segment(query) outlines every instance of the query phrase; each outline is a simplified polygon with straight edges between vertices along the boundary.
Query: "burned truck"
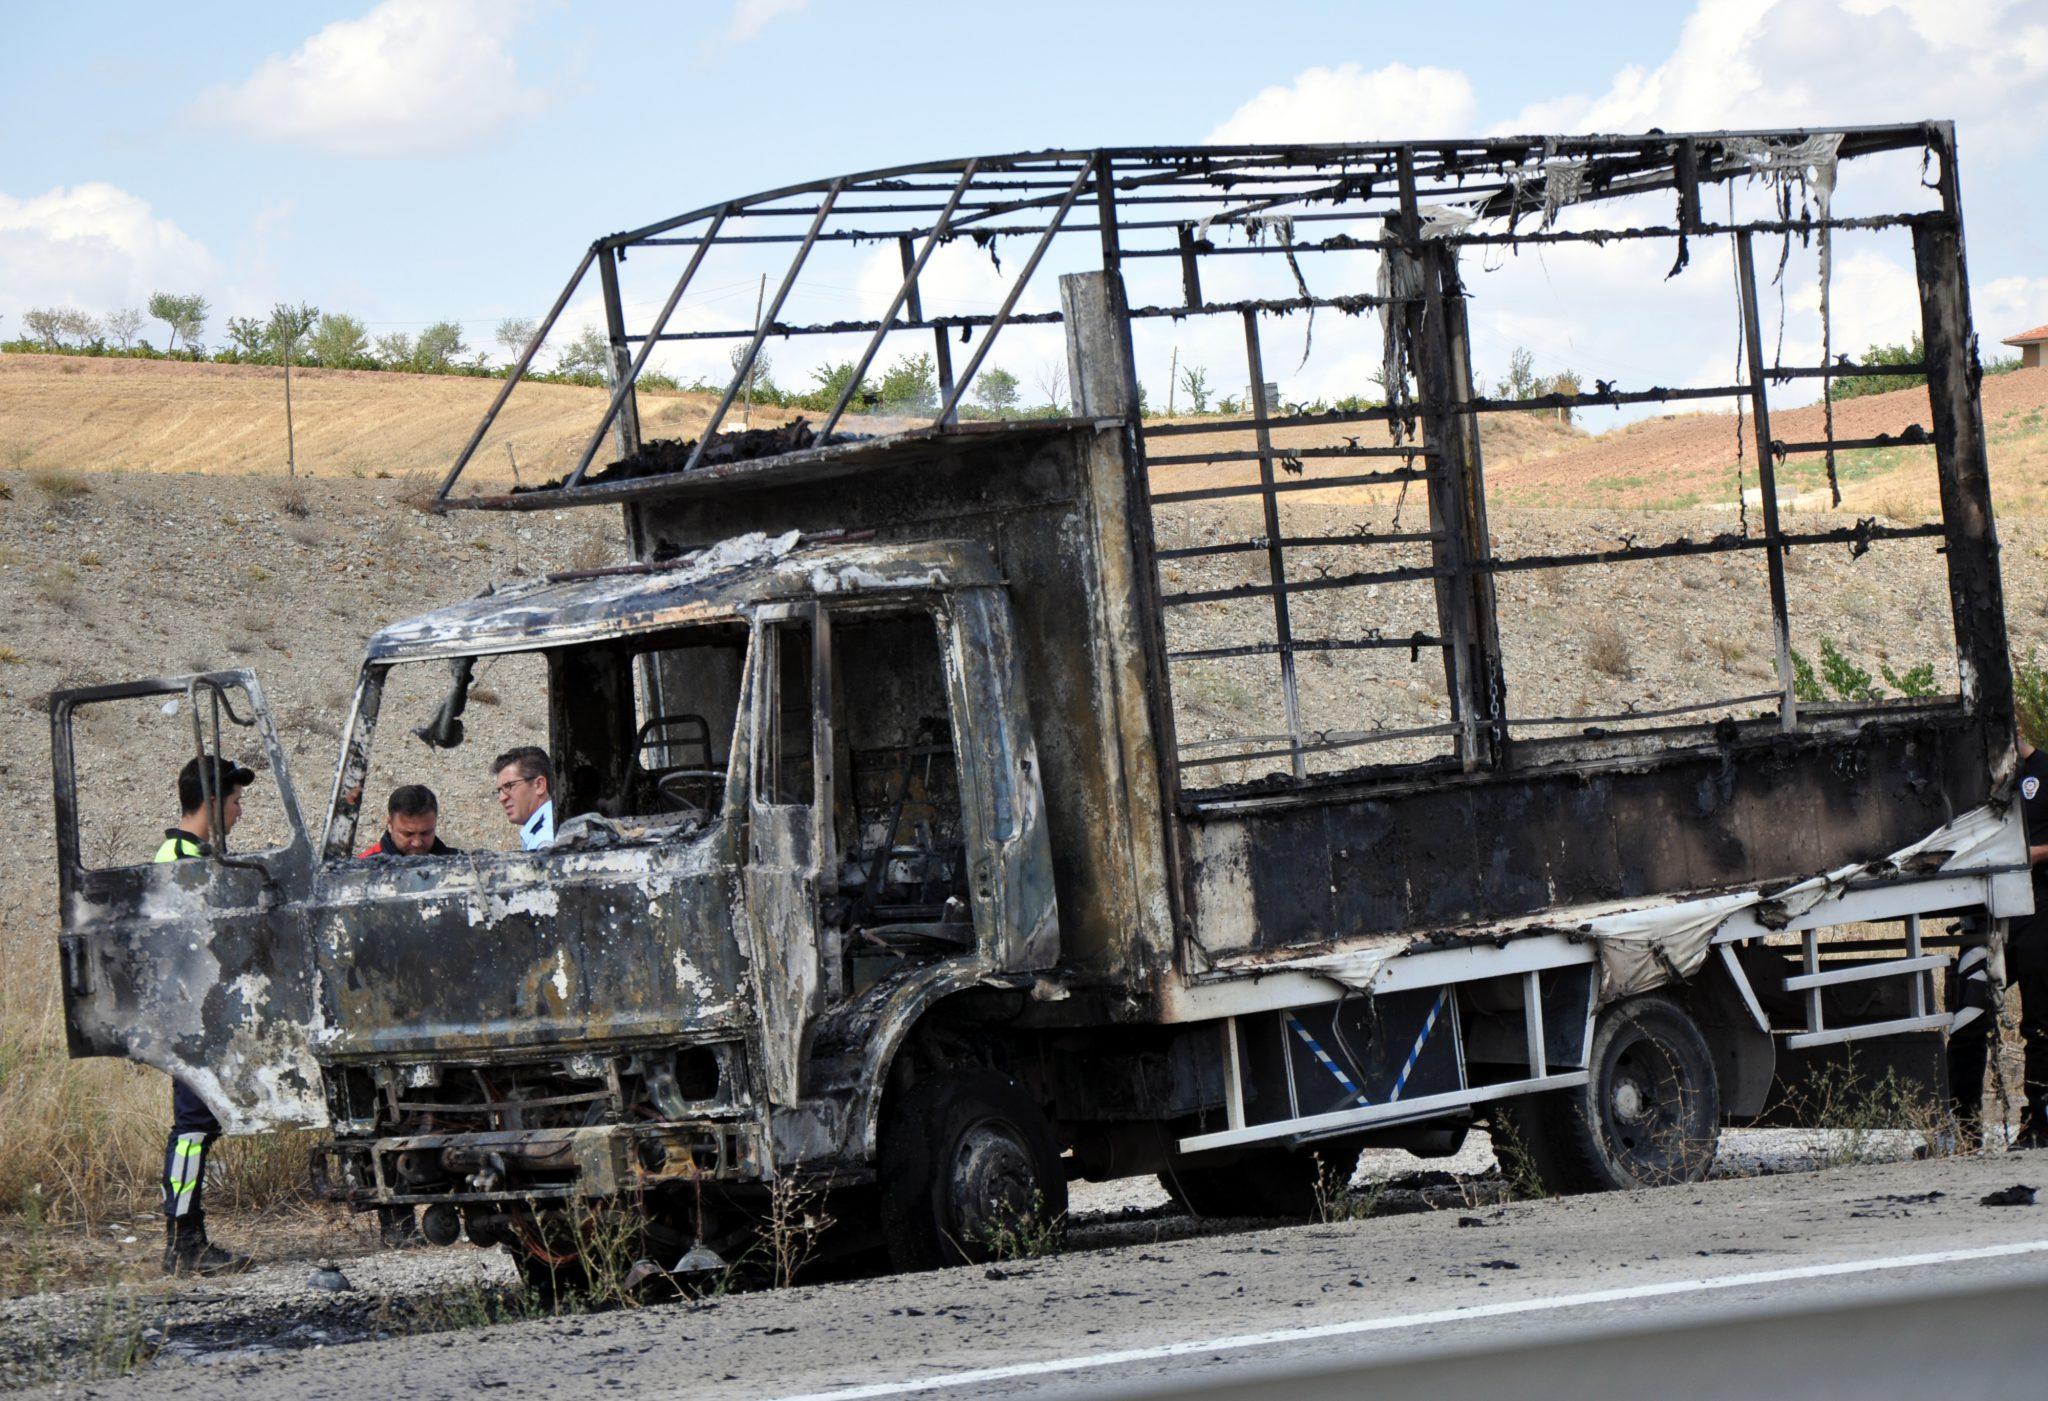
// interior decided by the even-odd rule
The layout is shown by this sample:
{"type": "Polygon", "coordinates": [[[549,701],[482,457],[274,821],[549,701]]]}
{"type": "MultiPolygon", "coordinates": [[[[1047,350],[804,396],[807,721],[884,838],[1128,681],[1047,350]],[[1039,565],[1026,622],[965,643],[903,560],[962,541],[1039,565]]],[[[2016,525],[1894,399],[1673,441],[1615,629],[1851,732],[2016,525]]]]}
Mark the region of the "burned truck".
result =
{"type": "MultiPolygon", "coordinates": [[[[1843,130],[1039,152],[874,171],[728,202],[593,243],[440,489],[443,511],[623,510],[631,562],[528,575],[371,636],[325,806],[302,817],[257,679],[235,670],[70,691],[53,698],[64,994],[72,1054],[128,1056],[191,1082],[233,1133],[313,1126],[318,1190],[357,1208],[418,1204],[432,1240],[506,1244],[527,1264],[568,1262],[578,1213],[630,1206],[659,1250],[737,1258],[779,1183],[832,1194],[843,1244],[912,1268],[984,1255],[1024,1218],[1057,1218],[1072,1180],[1154,1174],[1195,1212],[1297,1212],[1366,1145],[1447,1154],[1478,1124],[1513,1138],[1556,1191],[1695,1180],[1711,1169],[1719,1127],[1784,1112],[1796,1079],[1849,1054],[1940,1083],[1946,1027],[1937,982],[1962,939],[1998,940],[2032,898],[2014,780],[2013,712],[1951,127],[1924,123],[1843,130]],[[1481,470],[1493,426],[1716,400],[1739,407],[1737,467],[1711,533],[1665,531],[1652,511],[1576,548],[1519,549],[1481,470]],[[286,820],[270,846],[159,866],[87,861],[74,742],[86,717],[120,705],[176,710],[188,753],[259,736],[286,820]],[[559,827],[546,849],[357,860],[373,754],[459,745],[485,669],[513,657],[535,663],[559,827]],[[1571,260],[1723,313],[1739,353],[1730,383],[1641,376],[1488,391],[1474,372],[1491,278],[1571,260]],[[1656,570],[1702,568],[1708,592],[1756,609],[1752,692],[1545,703],[1588,670],[1569,632],[1587,614],[1654,631],[1656,570]],[[1905,695],[1815,695],[1797,586],[1827,560],[1905,589],[1917,550],[1944,581],[1920,616],[1952,625],[1954,646],[1905,695]],[[1849,376],[1924,376],[1933,520],[1836,512],[1860,441],[1773,435],[1773,398],[1849,376]],[[478,483],[503,408],[594,268],[616,363],[604,416],[557,482],[478,483]],[[1910,243],[1922,361],[1858,365],[1831,354],[1829,261],[1847,241],[1910,243]],[[694,437],[646,434],[687,411],[638,390],[653,356],[711,351],[730,376],[694,437]],[[855,347],[819,372],[825,405],[752,425],[766,345],[855,347]],[[1785,359],[1784,301],[1803,259],[1818,266],[1820,351],[1785,359]],[[1043,408],[1021,413],[996,345],[1052,347],[1043,408]],[[1242,351],[1244,392],[1196,394],[1185,346],[1242,351]],[[754,289],[760,259],[785,254],[751,323],[692,288],[754,289]],[[394,713],[394,678],[426,673],[445,697],[431,714],[394,713]],[[852,285],[861,312],[805,321],[802,308],[852,285]],[[664,295],[634,301],[629,275],[682,263],[664,295]],[[1529,643],[1530,577],[1564,581],[1529,643]],[[891,398],[878,357],[892,336],[909,392],[891,398]],[[1162,370],[1197,411],[1158,404],[1162,370]]],[[[1742,688],[1733,666],[1695,668],[1706,687],[1742,688]]]]}

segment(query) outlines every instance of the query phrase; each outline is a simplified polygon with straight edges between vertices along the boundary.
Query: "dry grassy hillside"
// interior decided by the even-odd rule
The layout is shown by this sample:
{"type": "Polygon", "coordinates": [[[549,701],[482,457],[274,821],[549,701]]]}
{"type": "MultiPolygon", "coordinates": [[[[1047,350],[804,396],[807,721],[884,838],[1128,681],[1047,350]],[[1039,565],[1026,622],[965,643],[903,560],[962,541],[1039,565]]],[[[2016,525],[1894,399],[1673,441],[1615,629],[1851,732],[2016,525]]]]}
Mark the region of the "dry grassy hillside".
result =
{"type": "MultiPolygon", "coordinates": [[[[1541,506],[1609,505],[1649,509],[1733,504],[1737,441],[1741,441],[1743,482],[1754,492],[1756,484],[1753,426],[1730,413],[1686,414],[1649,419],[1542,456],[1488,453],[1488,492],[1501,502],[1541,506]]],[[[2048,509],[2048,367],[1989,376],[1982,382],[1981,403],[1992,463],[1996,503],[2001,514],[2038,514],[2048,509]]],[[[1847,510],[1905,515],[1935,510],[1938,500],[1930,448],[1885,447],[1839,452],[1837,473],[1847,510]]],[[[1865,439],[1931,424],[1925,388],[1916,387],[1842,401],[1834,407],[1836,439],[1865,439]]],[[[1823,457],[1800,455],[1780,467],[1781,492],[1797,510],[1828,504],[1823,457]]],[[[1824,435],[1824,409],[1815,406],[1773,413],[1772,435],[1780,441],[1819,441],[1824,435]]]]}
{"type": "MultiPolygon", "coordinates": [[[[0,466],[225,474],[282,472],[286,445],[283,371],[277,367],[34,355],[0,355],[0,466]]],[[[295,368],[291,386],[297,462],[302,473],[317,477],[369,477],[445,474],[500,387],[497,379],[295,368]]],[[[607,399],[602,389],[531,382],[522,384],[508,402],[468,480],[507,482],[511,476],[508,443],[526,481],[558,474],[578,456],[607,399]]],[[[644,435],[651,437],[696,436],[716,402],[706,395],[641,392],[644,435]]],[[[788,416],[777,410],[756,409],[756,423],[779,423],[788,416]]]]}

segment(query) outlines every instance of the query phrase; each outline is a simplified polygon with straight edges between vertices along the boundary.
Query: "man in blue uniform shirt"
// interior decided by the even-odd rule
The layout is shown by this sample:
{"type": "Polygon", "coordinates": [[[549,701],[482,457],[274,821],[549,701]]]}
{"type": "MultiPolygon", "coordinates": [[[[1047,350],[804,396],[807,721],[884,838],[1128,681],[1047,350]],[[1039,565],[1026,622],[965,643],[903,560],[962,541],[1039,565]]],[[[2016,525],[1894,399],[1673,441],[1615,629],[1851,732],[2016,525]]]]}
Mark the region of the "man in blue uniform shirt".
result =
{"type": "Polygon", "coordinates": [[[518,828],[523,848],[530,851],[547,848],[554,842],[555,820],[552,799],[552,763],[546,752],[538,747],[526,746],[506,752],[493,761],[494,792],[509,820],[518,828]]]}

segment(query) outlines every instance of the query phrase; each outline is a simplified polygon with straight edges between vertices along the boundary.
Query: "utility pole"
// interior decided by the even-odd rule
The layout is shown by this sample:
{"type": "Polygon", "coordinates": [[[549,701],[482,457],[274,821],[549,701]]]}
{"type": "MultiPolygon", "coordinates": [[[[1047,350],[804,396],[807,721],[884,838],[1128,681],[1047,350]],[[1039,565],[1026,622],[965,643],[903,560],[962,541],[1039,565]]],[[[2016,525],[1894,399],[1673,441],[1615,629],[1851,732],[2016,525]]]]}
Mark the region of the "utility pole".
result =
{"type": "Polygon", "coordinates": [[[285,407],[287,420],[288,478],[295,478],[295,441],[291,397],[291,363],[293,344],[297,335],[287,335],[284,344],[285,407]]]}
{"type": "Polygon", "coordinates": [[[1167,408],[1167,416],[1172,417],[1174,410],[1177,370],[1178,348],[1176,344],[1173,348],[1169,374],[1169,400],[1167,408]]]}
{"type": "MultiPolygon", "coordinates": [[[[744,427],[751,429],[751,412],[756,369],[756,365],[749,365],[745,388],[744,427]]],[[[765,272],[761,277],[757,293],[757,303],[756,316],[754,324],[757,335],[760,329],[765,292],[765,272]]]]}

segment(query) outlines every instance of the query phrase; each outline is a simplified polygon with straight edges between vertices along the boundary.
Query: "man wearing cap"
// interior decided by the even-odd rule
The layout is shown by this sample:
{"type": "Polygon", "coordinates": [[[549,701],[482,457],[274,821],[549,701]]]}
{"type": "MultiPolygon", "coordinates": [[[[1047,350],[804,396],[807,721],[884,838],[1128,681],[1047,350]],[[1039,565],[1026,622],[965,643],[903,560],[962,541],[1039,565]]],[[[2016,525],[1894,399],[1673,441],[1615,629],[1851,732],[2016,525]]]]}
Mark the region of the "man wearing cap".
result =
{"type": "MultiPolygon", "coordinates": [[[[172,1124],[166,1146],[163,1185],[167,1226],[162,1268],[166,1274],[214,1275],[245,1270],[253,1263],[249,1258],[210,1244],[206,1234],[203,1198],[206,1154],[222,1128],[208,1107],[184,1082],[172,1077],[172,1124]]],[[[181,814],[178,824],[168,830],[153,860],[162,863],[210,855],[217,836],[224,839],[238,821],[242,810],[241,790],[254,781],[254,771],[215,756],[187,761],[177,777],[181,814]],[[208,804],[208,787],[217,803],[208,804]]]]}

